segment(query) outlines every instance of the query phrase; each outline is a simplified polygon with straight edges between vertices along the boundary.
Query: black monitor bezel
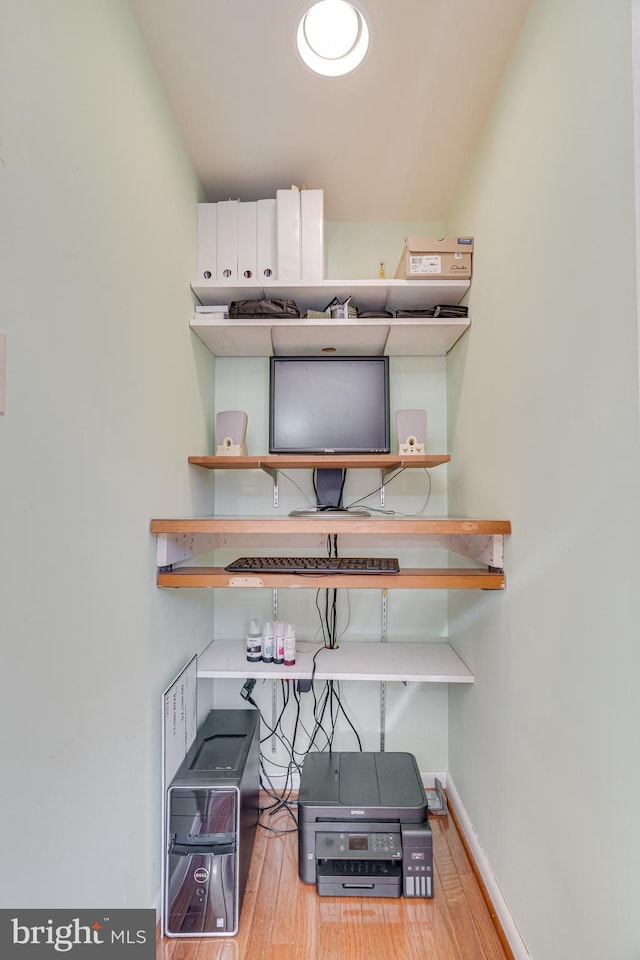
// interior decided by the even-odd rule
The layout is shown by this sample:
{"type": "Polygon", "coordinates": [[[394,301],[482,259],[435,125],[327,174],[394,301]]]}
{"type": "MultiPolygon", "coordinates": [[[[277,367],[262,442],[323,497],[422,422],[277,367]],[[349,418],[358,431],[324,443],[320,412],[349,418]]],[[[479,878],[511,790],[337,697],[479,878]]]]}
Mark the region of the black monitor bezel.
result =
{"type": "Polygon", "coordinates": [[[331,356],[289,355],[289,356],[270,356],[269,379],[269,453],[276,455],[326,455],[389,454],[391,447],[390,382],[389,356],[359,355],[355,356],[345,355],[331,356]],[[274,445],[275,429],[275,405],[274,398],[276,379],[275,366],[293,362],[300,363],[339,364],[373,362],[379,364],[384,373],[383,380],[382,413],[384,440],[382,445],[374,448],[357,444],[329,448],[311,444],[304,447],[278,447],[274,445]]]}

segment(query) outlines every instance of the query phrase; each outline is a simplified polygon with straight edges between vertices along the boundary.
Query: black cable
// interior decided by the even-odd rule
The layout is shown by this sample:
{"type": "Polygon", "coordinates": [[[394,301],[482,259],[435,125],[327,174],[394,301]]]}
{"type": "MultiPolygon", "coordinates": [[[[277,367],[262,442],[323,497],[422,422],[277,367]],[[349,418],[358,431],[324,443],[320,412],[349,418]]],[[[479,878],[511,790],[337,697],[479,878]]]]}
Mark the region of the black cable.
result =
{"type": "MultiPolygon", "coordinates": [[[[324,612],[320,608],[320,590],[316,591],[316,604],[323,636],[323,645],[314,653],[311,680],[311,689],[313,697],[313,727],[310,733],[302,720],[300,695],[295,686],[291,688],[289,680],[281,679],[282,705],[273,727],[265,718],[257,703],[250,695],[243,694],[243,698],[259,712],[261,722],[268,732],[260,740],[260,787],[272,803],[260,808],[258,822],[263,829],[275,833],[288,833],[297,829],[297,820],[293,808],[298,806],[292,798],[295,773],[301,774],[304,757],[313,750],[332,750],[339,718],[341,713],[355,735],[360,752],[363,748],[358,733],[344,706],[340,693],[339,681],[326,680],[322,692],[318,697],[315,687],[315,677],[318,655],[323,648],[335,649],[337,645],[337,624],[338,618],[337,603],[338,591],[325,589],[324,612]],[[288,757],[288,763],[279,763],[265,756],[261,745],[274,738],[278,741],[288,757]],[[274,828],[263,821],[264,816],[272,817],[283,809],[292,819],[296,827],[287,829],[274,828]],[[296,705],[291,737],[284,733],[283,720],[292,699],[296,705]],[[279,787],[274,786],[266,764],[284,770],[284,783],[279,787]],[[301,729],[308,740],[302,750],[297,743],[301,729]],[[324,744],[319,742],[322,737],[324,744]]],[[[329,534],[326,540],[327,556],[339,557],[337,534],[329,534]]],[[[345,475],[343,470],[343,487],[345,475]]]]}
{"type": "MultiPolygon", "coordinates": [[[[348,504],[346,510],[356,505],[361,503],[369,497],[378,493],[387,485],[405,471],[406,467],[399,467],[396,471],[386,477],[384,483],[380,484],[378,487],[368,493],[357,499],[352,501],[348,504]]],[[[388,511],[380,511],[384,513],[388,511]]]]}
{"type": "MultiPolygon", "coordinates": [[[[428,481],[427,493],[426,498],[420,510],[413,514],[406,514],[400,511],[377,508],[367,504],[367,509],[374,512],[389,515],[393,515],[409,517],[414,517],[421,516],[425,511],[430,499],[432,490],[432,479],[428,469],[423,467],[423,469],[428,481]]],[[[345,509],[348,510],[352,507],[361,503],[369,497],[374,495],[382,490],[384,485],[387,485],[407,469],[407,467],[401,467],[386,478],[385,483],[362,497],[350,502],[345,509]]]]}
{"type": "MultiPolygon", "coordinates": [[[[265,767],[265,759],[262,749],[262,743],[274,736],[279,740],[286,750],[290,750],[290,745],[283,733],[278,731],[284,712],[289,701],[289,692],[284,685],[290,681],[282,681],[283,691],[283,705],[275,725],[273,728],[269,725],[255,700],[249,694],[243,698],[259,712],[261,722],[269,732],[267,736],[260,739],[260,788],[275,802],[269,806],[259,809],[258,825],[265,829],[274,832],[294,832],[290,830],[281,831],[262,823],[262,816],[265,812],[272,816],[279,810],[284,808],[297,825],[297,821],[290,805],[293,788],[292,772],[289,764],[284,786],[279,793],[275,787],[265,767]]],[[[299,765],[295,765],[299,770],[299,765]]]]}
{"type": "Polygon", "coordinates": [[[344,707],[340,694],[339,683],[335,693],[338,705],[340,711],[351,728],[357,740],[359,752],[362,752],[362,745],[360,737],[353,723],[349,717],[344,707]]]}

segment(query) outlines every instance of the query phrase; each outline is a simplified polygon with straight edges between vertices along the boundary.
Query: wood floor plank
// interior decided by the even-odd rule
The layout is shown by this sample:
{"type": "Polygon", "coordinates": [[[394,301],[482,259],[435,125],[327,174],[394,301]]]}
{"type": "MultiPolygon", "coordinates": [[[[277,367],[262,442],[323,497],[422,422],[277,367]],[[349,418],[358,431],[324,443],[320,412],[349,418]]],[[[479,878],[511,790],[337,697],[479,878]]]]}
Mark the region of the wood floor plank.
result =
{"type": "MultiPolygon", "coordinates": [[[[277,901],[283,908],[278,910],[278,919],[274,931],[273,944],[284,952],[285,948],[297,948],[299,956],[312,956],[316,948],[316,938],[317,934],[313,908],[316,889],[300,882],[298,872],[297,832],[288,836],[283,846],[283,857],[277,901]]],[[[284,811],[275,824],[278,829],[290,829],[292,821],[284,811]]]]}
{"type": "Polygon", "coordinates": [[[408,940],[409,926],[402,901],[400,898],[382,899],[379,910],[384,928],[388,933],[389,941],[393,949],[389,957],[395,960],[403,960],[412,953],[408,940]]]}
{"type": "Polygon", "coordinates": [[[343,946],[346,947],[352,936],[357,933],[357,929],[347,930],[342,920],[342,900],[338,898],[318,897],[317,922],[317,958],[323,960],[346,960],[347,953],[343,953],[343,946]]]}
{"type": "Polygon", "coordinates": [[[268,845],[262,867],[259,886],[252,918],[247,925],[243,914],[240,920],[240,929],[247,937],[243,956],[251,957],[255,960],[270,960],[270,954],[276,921],[280,907],[277,898],[286,835],[269,835],[267,841],[268,845]]]}
{"type": "Polygon", "coordinates": [[[380,902],[375,898],[361,898],[362,916],[363,951],[355,956],[371,958],[388,958],[388,960],[406,960],[406,956],[399,951],[398,934],[398,925],[387,925],[384,909],[384,901],[380,902]]]}

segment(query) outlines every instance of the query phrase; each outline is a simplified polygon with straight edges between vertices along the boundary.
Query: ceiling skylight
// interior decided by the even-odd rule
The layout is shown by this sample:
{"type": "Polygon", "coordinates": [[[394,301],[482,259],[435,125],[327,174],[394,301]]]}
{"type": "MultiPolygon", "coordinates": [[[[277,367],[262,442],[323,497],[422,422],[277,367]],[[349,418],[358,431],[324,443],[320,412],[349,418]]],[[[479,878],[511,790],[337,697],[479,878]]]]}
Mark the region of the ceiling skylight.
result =
{"type": "Polygon", "coordinates": [[[369,31],[364,17],[360,10],[346,0],[321,0],[306,10],[299,21],[296,38],[299,53],[306,65],[315,72],[324,76],[342,76],[354,70],[363,60],[368,48],[369,40],[369,31]]]}

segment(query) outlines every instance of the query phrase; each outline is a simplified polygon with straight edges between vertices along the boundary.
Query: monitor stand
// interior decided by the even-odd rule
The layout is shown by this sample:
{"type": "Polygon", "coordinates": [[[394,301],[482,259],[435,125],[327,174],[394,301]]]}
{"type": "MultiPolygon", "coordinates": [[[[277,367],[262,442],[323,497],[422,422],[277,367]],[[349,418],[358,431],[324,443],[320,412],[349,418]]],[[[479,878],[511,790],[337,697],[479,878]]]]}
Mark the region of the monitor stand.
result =
{"type": "Polygon", "coordinates": [[[293,517],[300,517],[329,518],[370,517],[370,512],[364,509],[350,509],[342,507],[342,491],[344,483],[344,471],[340,469],[319,468],[316,474],[316,495],[317,503],[316,507],[299,509],[291,511],[289,515],[293,517]]]}
{"type": "Polygon", "coordinates": [[[294,517],[335,518],[355,518],[370,517],[371,515],[369,511],[360,508],[356,509],[339,508],[331,507],[315,507],[317,508],[295,509],[289,512],[289,516],[294,517]]]}

